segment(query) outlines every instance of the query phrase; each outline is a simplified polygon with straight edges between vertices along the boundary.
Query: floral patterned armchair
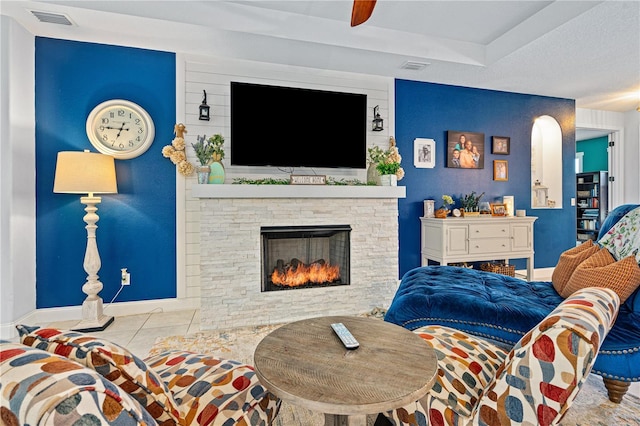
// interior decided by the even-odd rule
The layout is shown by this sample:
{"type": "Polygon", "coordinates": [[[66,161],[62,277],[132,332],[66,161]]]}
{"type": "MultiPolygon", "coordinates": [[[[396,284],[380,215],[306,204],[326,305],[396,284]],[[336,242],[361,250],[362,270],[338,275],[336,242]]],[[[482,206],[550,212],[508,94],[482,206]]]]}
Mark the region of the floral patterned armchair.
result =
{"type": "Polygon", "coordinates": [[[599,348],[616,318],[620,303],[618,295],[610,289],[592,287],[578,291],[564,301],[535,327],[531,330],[508,352],[494,342],[454,329],[437,325],[424,326],[415,330],[436,352],[438,360],[438,373],[436,383],[424,399],[385,414],[394,425],[456,425],[556,425],[571,405],[594,364],[599,348]]]}

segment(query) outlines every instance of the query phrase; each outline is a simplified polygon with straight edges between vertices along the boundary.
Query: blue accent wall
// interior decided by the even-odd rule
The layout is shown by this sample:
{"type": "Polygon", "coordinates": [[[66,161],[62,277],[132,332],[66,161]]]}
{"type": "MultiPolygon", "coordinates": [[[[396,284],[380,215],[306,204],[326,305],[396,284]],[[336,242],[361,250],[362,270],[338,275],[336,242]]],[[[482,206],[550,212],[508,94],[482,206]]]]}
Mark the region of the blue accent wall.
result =
{"type": "MultiPolygon", "coordinates": [[[[571,100],[403,80],[395,80],[396,140],[403,158],[402,164],[406,174],[399,184],[406,186],[407,197],[399,201],[400,276],[421,264],[420,247],[420,218],[423,214],[423,199],[435,199],[437,208],[442,204],[442,194],[449,194],[456,200],[472,191],[485,194],[481,201],[496,201],[506,194],[515,196],[515,209],[526,209],[529,216],[538,216],[534,229],[535,268],[555,266],[561,252],[575,245],[575,207],[570,207],[570,198],[575,196],[574,158],[575,154],[575,101],[571,100]],[[563,138],[563,209],[531,209],[531,133],[534,120],[543,115],[554,117],[561,127],[563,138]],[[448,130],[485,133],[485,156],[484,169],[462,169],[446,168],[446,136],[448,130]],[[413,142],[415,138],[430,138],[435,140],[436,146],[435,168],[431,169],[413,167],[413,142]],[[491,136],[510,136],[510,155],[491,155],[491,136]],[[509,168],[508,181],[493,181],[493,160],[507,160],[509,168]]],[[[518,268],[525,268],[523,260],[515,262],[518,268]]]]}
{"type": "Polygon", "coordinates": [[[35,42],[36,172],[36,306],[42,308],[81,305],[86,296],[80,289],[86,280],[83,262],[87,236],[83,219],[85,212],[78,195],[53,193],[56,156],[59,151],[96,151],[86,136],[85,125],[87,116],[96,105],[106,100],[117,98],[133,101],[147,110],[154,121],[156,134],[154,142],[146,153],[131,160],[115,160],[119,194],[102,195],[102,203],[98,205],[97,242],[102,264],[99,275],[104,287],[100,295],[107,304],[120,288],[120,268],[127,267],[131,275],[132,285],[124,288],[116,300],[120,302],[176,297],[176,254],[175,167],[161,155],[161,148],[172,140],[176,113],[176,61],[174,53],[37,37],[35,42]]]}
{"type": "Polygon", "coordinates": [[[608,136],[602,136],[604,137],[595,138],[576,142],[576,152],[584,152],[583,161],[583,172],[602,171],[608,171],[608,155],[607,151],[608,147],[608,136]]]}

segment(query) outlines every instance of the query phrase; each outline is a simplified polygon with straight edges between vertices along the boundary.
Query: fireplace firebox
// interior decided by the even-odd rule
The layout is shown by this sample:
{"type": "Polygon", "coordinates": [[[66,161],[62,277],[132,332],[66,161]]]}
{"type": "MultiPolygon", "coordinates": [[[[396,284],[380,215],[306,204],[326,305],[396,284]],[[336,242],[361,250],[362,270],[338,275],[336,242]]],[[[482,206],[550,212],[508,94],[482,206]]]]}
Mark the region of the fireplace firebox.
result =
{"type": "Polygon", "coordinates": [[[261,227],[262,287],[262,292],[271,291],[346,285],[350,285],[350,237],[351,227],[347,225],[322,225],[320,226],[293,226],[261,227]]]}

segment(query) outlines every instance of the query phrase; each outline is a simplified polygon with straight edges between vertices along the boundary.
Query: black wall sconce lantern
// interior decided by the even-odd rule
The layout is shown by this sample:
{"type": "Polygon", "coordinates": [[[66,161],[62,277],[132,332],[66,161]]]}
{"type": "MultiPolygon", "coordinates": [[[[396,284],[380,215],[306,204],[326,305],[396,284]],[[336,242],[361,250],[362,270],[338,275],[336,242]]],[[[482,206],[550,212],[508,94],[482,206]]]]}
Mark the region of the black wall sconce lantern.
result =
{"type": "Polygon", "coordinates": [[[203,120],[208,121],[210,120],[210,108],[207,104],[207,95],[205,90],[203,90],[204,96],[202,103],[199,107],[199,120],[203,120]]]}
{"type": "Polygon", "coordinates": [[[372,122],[372,130],[375,131],[380,131],[384,130],[383,127],[383,120],[380,115],[378,109],[379,111],[379,107],[378,105],[374,107],[374,118],[372,122]]]}

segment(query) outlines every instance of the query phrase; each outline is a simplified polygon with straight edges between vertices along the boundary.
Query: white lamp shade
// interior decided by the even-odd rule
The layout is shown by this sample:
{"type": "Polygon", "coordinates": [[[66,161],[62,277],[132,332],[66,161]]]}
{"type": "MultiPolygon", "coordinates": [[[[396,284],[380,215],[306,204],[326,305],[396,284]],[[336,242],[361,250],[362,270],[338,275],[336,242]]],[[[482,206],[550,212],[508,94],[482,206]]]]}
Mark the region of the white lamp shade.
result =
{"type": "Polygon", "coordinates": [[[94,193],[117,193],[117,186],[114,157],[107,155],[97,153],[75,151],[73,152],[59,152],[57,156],[54,185],[53,193],[93,194],[94,193]]]}

